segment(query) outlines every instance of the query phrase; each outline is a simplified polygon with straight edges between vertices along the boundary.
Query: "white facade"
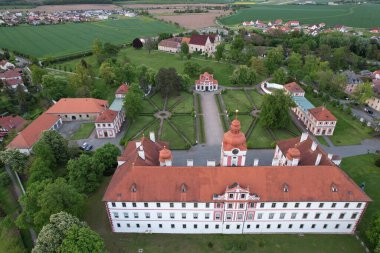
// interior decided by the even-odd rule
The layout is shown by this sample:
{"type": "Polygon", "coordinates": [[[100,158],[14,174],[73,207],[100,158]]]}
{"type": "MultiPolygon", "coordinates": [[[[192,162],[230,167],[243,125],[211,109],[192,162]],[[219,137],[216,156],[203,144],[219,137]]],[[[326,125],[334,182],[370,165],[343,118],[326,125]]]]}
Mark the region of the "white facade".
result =
{"type": "Polygon", "coordinates": [[[220,161],[221,166],[245,166],[246,157],[247,151],[245,150],[241,150],[237,148],[234,149],[229,151],[225,151],[223,148],[223,144],[222,142],[221,155],[221,163],[220,161]]]}
{"type": "Polygon", "coordinates": [[[215,37],[214,43],[211,42],[209,37],[207,40],[205,44],[203,45],[193,44],[189,43],[189,51],[190,53],[199,52],[202,54],[206,54],[210,55],[216,52],[216,46],[220,44],[221,39],[219,35],[215,37]]]}
{"type": "Polygon", "coordinates": [[[307,130],[311,132],[314,135],[319,136],[323,135],[332,136],[334,132],[337,121],[336,120],[330,121],[320,121],[315,118],[309,111],[305,112],[303,109],[298,106],[299,107],[292,108],[292,109],[297,116],[300,121],[305,125],[307,130]]]}
{"type": "Polygon", "coordinates": [[[116,136],[120,131],[123,123],[125,119],[125,114],[123,110],[119,111],[117,116],[112,122],[104,123],[106,122],[99,123],[95,123],[96,131],[98,139],[99,138],[115,138],[116,136]]]}
{"type": "Polygon", "coordinates": [[[178,47],[171,47],[158,45],[158,50],[161,51],[172,53],[176,53],[180,52],[180,44],[178,44],[178,47]]]}

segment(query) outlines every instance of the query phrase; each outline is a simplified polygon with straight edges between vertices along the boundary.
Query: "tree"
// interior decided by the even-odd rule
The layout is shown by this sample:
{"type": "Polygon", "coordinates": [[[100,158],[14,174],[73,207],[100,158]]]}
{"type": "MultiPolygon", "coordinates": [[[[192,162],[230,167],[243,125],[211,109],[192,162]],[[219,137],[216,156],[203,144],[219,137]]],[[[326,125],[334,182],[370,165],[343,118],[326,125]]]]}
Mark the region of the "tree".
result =
{"type": "Polygon", "coordinates": [[[189,53],[189,47],[187,43],[183,42],[181,44],[181,53],[185,55],[188,55],[189,53]]]}
{"type": "Polygon", "coordinates": [[[251,66],[259,76],[263,77],[267,77],[268,73],[268,71],[265,65],[265,63],[264,59],[257,57],[252,57],[251,62],[251,66]]]}
{"type": "Polygon", "coordinates": [[[48,130],[50,131],[44,131],[40,139],[40,141],[45,143],[49,146],[52,151],[57,162],[57,163],[61,164],[65,164],[67,162],[68,158],[68,141],[61,135],[56,131],[52,130],[48,130]]]}
{"type": "Polygon", "coordinates": [[[288,126],[290,122],[290,117],[289,112],[290,108],[294,105],[290,97],[280,90],[276,90],[272,95],[265,95],[264,98],[261,111],[260,116],[265,126],[272,129],[280,128],[284,128],[288,126]]]}
{"type": "Polygon", "coordinates": [[[119,48],[115,45],[108,42],[104,44],[103,49],[103,55],[104,53],[107,57],[111,57],[116,56],[119,50],[119,48]]]}
{"type": "Polygon", "coordinates": [[[81,222],[77,217],[65,212],[60,212],[50,216],[50,222],[44,226],[38,235],[35,246],[32,251],[32,253],[53,253],[58,252],[59,247],[61,246],[62,242],[66,237],[69,231],[74,225],[80,228],[86,226],[85,222],[81,222]]]}
{"type": "Polygon", "coordinates": [[[43,95],[49,99],[51,99],[57,101],[62,98],[67,97],[72,93],[69,90],[67,79],[64,77],[56,75],[51,75],[49,74],[42,77],[42,82],[43,92],[42,90],[43,95]]]}
{"type": "Polygon", "coordinates": [[[255,84],[256,80],[256,73],[253,69],[248,67],[244,65],[241,65],[235,69],[231,77],[231,82],[236,85],[251,85],[255,84]]]}
{"type": "Polygon", "coordinates": [[[225,45],[226,44],[222,43],[216,46],[215,58],[217,61],[221,61],[219,60],[223,59],[225,49],[225,45]]]}
{"type": "Polygon", "coordinates": [[[149,38],[145,39],[145,47],[148,51],[150,55],[151,50],[155,49],[156,48],[156,44],[154,40],[152,38],[148,37],[149,38]]]}
{"type": "Polygon", "coordinates": [[[97,59],[97,63],[99,64],[104,61],[103,49],[103,45],[99,39],[96,39],[93,44],[92,49],[93,54],[96,58],[97,59]]]}
{"type": "Polygon", "coordinates": [[[366,103],[367,100],[375,96],[371,83],[367,82],[364,83],[359,85],[358,86],[354,92],[354,96],[359,102],[363,104],[366,103]]]}
{"type": "Polygon", "coordinates": [[[303,76],[303,71],[302,73],[303,68],[303,64],[302,57],[300,54],[296,53],[291,53],[291,54],[288,59],[288,65],[289,75],[294,79],[298,80],[302,80],[303,76]]]}
{"type": "Polygon", "coordinates": [[[128,92],[125,97],[124,102],[124,107],[126,116],[129,120],[133,121],[141,111],[142,109],[142,99],[143,93],[137,84],[132,84],[130,87],[128,92]]]}
{"type": "Polygon", "coordinates": [[[265,63],[268,70],[271,75],[276,69],[277,69],[282,66],[282,64],[284,60],[284,51],[282,47],[283,46],[278,46],[278,47],[270,49],[267,54],[267,56],[265,59],[265,63]]]}
{"type": "Polygon", "coordinates": [[[1,162],[11,167],[11,169],[17,172],[22,173],[24,170],[28,161],[28,157],[26,154],[22,153],[18,150],[13,149],[9,149],[4,151],[0,151],[0,158],[1,162]]]}
{"type": "Polygon", "coordinates": [[[95,151],[93,158],[95,162],[103,165],[105,169],[103,175],[108,176],[112,175],[114,171],[117,166],[117,157],[120,156],[120,152],[119,148],[114,145],[108,143],[103,146],[95,151]]]}
{"type": "Polygon", "coordinates": [[[136,68],[133,64],[127,63],[125,64],[124,64],[122,68],[122,72],[124,73],[122,78],[128,83],[132,83],[136,78],[136,68]]]}
{"type": "Polygon", "coordinates": [[[156,89],[161,91],[162,98],[163,97],[174,95],[178,95],[181,89],[182,85],[182,80],[180,76],[179,76],[174,68],[160,68],[157,74],[155,79],[156,81],[156,89]]]}
{"type": "Polygon", "coordinates": [[[113,84],[116,78],[115,69],[110,63],[111,62],[106,61],[102,63],[99,69],[99,76],[107,83],[105,84],[111,85],[113,84]]]}
{"type": "Polygon", "coordinates": [[[92,192],[97,189],[100,183],[105,167],[103,163],[99,163],[99,161],[94,159],[90,156],[86,154],[82,154],[79,158],[68,160],[67,167],[69,182],[72,185],[80,192],[84,193],[88,193],[92,192]]]}
{"type": "Polygon", "coordinates": [[[60,253],[75,253],[73,252],[82,253],[101,253],[106,252],[104,248],[104,243],[101,237],[94,231],[87,227],[80,227],[77,225],[73,225],[67,233],[66,238],[63,240],[59,250],[60,253]]]}
{"type": "Polygon", "coordinates": [[[380,214],[378,211],[373,217],[370,225],[366,232],[366,235],[368,239],[376,249],[380,247],[380,214]]]}
{"type": "Polygon", "coordinates": [[[288,81],[288,77],[286,71],[282,68],[278,68],[278,69],[274,71],[272,81],[276,83],[283,84],[287,82],[288,81]]]}
{"type": "Polygon", "coordinates": [[[184,63],[184,73],[188,75],[193,78],[198,76],[200,73],[200,65],[197,63],[189,61],[188,61],[184,63]]]}
{"type": "Polygon", "coordinates": [[[74,215],[80,214],[84,203],[84,195],[80,193],[70,184],[68,184],[64,178],[58,178],[54,181],[50,179],[36,182],[28,186],[26,193],[20,198],[20,202],[23,207],[23,211],[16,220],[16,225],[21,228],[35,227],[38,231],[46,224],[47,224],[51,215],[59,212],[64,211],[74,215]]]}
{"type": "Polygon", "coordinates": [[[136,49],[141,49],[143,46],[143,44],[139,38],[135,38],[132,43],[132,46],[136,49]]]}
{"type": "Polygon", "coordinates": [[[40,84],[42,81],[43,76],[47,74],[48,72],[44,69],[36,65],[32,65],[30,68],[31,72],[31,76],[33,84],[40,84]]]}
{"type": "Polygon", "coordinates": [[[82,59],[80,63],[78,63],[76,67],[75,74],[71,75],[70,78],[70,83],[73,88],[74,89],[78,91],[76,95],[87,96],[89,95],[90,88],[93,86],[94,81],[93,74],[91,70],[91,66],[84,60],[82,59]]]}
{"type": "Polygon", "coordinates": [[[52,179],[54,175],[48,164],[44,159],[43,157],[38,157],[33,160],[31,167],[29,169],[29,173],[28,186],[36,182],[42,181],[46,179],[52,179]]]}

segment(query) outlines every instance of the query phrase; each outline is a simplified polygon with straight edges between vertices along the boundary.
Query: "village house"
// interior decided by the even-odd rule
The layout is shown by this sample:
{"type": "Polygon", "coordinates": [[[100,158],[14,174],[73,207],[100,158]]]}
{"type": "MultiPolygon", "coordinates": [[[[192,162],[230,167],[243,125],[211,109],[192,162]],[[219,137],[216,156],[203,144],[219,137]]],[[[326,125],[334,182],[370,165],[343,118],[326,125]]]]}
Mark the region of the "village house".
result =
{"type": "Polygon", "coordinates": [[[214,91],[218,90],[218,82],[215,78],[214,80],[213,74],[209,74],[208,72],[203,73],[205,74],[201,74],[199,79],[195,81],[195,90],[198,91],[214,91]]]}
{"type": "Polygon", "coordinates": [[[372,75],[374,79],[380,80],[380,70],[375,70],[377,71],[374,71],[372,75]]]}
{"type": "Polygon", "coordinates": [[[6,71],[6,70],[10,69],[14,69],[15,67],[15,65],[5,60],[1,60],[3,61],[0,61],[0,70],[6,71]]]}
{"type": "Polygon", "coordinates": [[[205,54],[209,55],[213,54],[216,50],[216,46],[220,44],[221,40],[221,39],[220,35],[215,34],[203,35],[193,34],[190,39],[189,44],[189,53],[200,52],[201,54],[205,54]]]}
{"type": "Polygon", "coordinates": [[[129,87],[126,83],[122,83],[124,84],[121,84],[118,88],[115,93],[115,98],[119,98],[124,99],[126,94],[128,93],[129,87]]]}
{"type": "Polygon", "coordinates": [[[372,81],[373,85],[373,90],[375,94],[375,96],[367,100],[366,102],[370,107],[379,112],[380,112],[380,80],[375,79],[372,81]]]}
{"type": "MultiPolygon", "coordinates": [[[[174,157],[166,144],[155,140],[154,133],[150,139],[144,138],[129,142],[122,156],[118,158],[118,166],[108,186],[103,198],[112,230],[117,233],[160,233],[183,234],[277,234],[291,233],[350,234],[354,234],[362,216],[371,199],[338,167],[323,157],[318,165],[296,166],[292,165],[276,166],[258,166],[258,161],[252,166],[244,166],[242,158],[240,163],[217,166],[209,161],[207,166],[194,166],[192,160],[187,160],[187,166],[172,166],[174,157]]],[[[224,144],[231,145],[232,150],[246,145],[240,134],[233,133],[225,136],[224,144]]],[[[235,118],[230,131],[239,131],[240,122],[235,118]]],[[[226,148],[221,147],[221,160],[223,163],[226,148]]],[[[303,158],[312,160],[301,155],[300,161],[305,162],[303,158]]],[[[226,157],[234,157],[233,153],[226,157]]]]}
{"type": "Polygon", "coordinates": [[[160,41],[158,45],[158,50],[173,53],[177,53],[181,51],[181,43],[183,42],[183,38],[181,37],[173,37],[175,38],[171,38],[160,41]]]}
{"type": "Polygon", "coordinates": [[[346,80],[345,93],[352,95],[355,91],[357,89],[358,85],[362,84],[363,82],[359,75],[355,74],[355,72],[347,70],[342,73],[346,78],[347,82],[346,80]]]}
{"type": "Polygon", "coordinates": [[[0,116],[0,141],[2,141],[5,136],[11,131],[17,131],[17,132],[23,129],[27,122],[21,117],[19,116],[10,115],[12,116],[0,116]]]}
{"type": "MultiPolygon", "coordinates": [[[[11,68],[4,71],[5,72],[0,72],[0,80],[2,80],[5,85],[10,88],[15,89],[20,85],[24,86],[23,80],[22,78],[23,72],[22,74],[22,69],[18,68],[11,68]]],[[[26,89],[25,86],[24,89],[26,89]]]]}

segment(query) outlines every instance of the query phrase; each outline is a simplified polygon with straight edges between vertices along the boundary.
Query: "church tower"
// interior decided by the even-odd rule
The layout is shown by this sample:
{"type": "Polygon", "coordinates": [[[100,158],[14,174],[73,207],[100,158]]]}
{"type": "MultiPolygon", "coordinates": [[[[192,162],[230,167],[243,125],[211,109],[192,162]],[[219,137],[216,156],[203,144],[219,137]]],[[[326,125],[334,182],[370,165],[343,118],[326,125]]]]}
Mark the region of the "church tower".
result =
{"type": "Polygon", "coordinates": [[[247,151],[246,140],[244,133],[241,132],[241,127],[240,122],[237,118],[238,111],[236,111],[236,115],[230,126],[230,130],[224,134],[221,150],[221,163],[220,161],[221,166],[245,166],[246,155],[247,151]]]}

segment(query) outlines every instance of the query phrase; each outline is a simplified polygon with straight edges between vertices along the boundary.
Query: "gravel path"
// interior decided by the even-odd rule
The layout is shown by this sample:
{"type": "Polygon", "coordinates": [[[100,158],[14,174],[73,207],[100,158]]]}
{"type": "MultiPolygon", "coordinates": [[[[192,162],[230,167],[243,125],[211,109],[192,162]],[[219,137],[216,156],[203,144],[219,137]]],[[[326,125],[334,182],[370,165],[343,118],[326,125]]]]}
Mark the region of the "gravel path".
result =
{"type": "Polygon", "coordinates": [[[206,138],[206,144],[210,146],[214,145],[218,145],[222,142],[223,136],[223,128],[221,123],[217,105],[214,98],[214,93],[210,92],[200,92],[201,98],[201,102],[203,111],[204,123],[205,132],[206,138]]]}

